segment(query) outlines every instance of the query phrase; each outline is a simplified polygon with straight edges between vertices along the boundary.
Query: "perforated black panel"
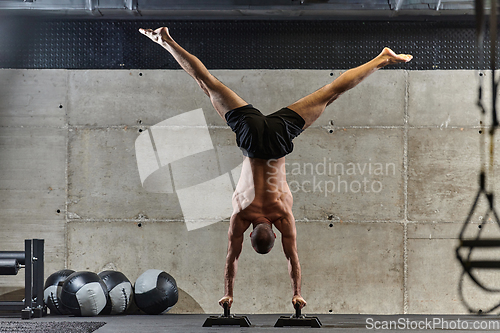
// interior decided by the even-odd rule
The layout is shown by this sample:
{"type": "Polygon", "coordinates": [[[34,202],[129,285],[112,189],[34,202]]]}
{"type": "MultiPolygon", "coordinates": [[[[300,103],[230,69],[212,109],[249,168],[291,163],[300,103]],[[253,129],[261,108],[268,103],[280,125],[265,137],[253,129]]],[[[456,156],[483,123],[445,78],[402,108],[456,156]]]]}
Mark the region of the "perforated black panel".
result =
{"type": "Polygon", "coordinates": [[[7,68],[128,69],[166,69],[179,68],[171,56],[159,46],[151,42],[137,31],[139,27],[151,27],[168,26],[174,39],[190,52],[196,55],[211,69],[318,69],[351,68],[368,60],[380,52],[384,46],[389,46],[397,52],[411,53],[415,57],[411,63],[393,67],[417,70],[440,69],[475,69],[475,27],[473,21],[424,22],[332,21],[231,20],[168,21],[92,20],[39,20],[29,19],[29,23],[18,18],[2,20],[0,27],[5,34],[0,34],[0,68],[7,68]]]}

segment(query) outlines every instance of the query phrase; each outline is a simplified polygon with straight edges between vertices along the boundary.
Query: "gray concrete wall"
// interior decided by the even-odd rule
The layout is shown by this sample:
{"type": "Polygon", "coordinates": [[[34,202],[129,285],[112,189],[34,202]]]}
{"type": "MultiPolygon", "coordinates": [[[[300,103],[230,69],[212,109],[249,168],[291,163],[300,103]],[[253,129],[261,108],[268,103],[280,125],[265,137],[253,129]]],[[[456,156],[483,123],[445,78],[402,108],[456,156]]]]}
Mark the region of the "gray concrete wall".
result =
{"type": "MultiPolygon", "coordinates": [[[[171,170],[184,170],[185,182],[197,171],[200,178],[217,164],[222,178],[242,160],[235,152],[234,136],[193,80],[182,71],[140,70],[0,70],[0,250],[22,250],[24,238],[46,239],[46,276],[59,269],[100,271],[109,268],[123,271],[133,282],[145,269],[163,269],[175,277],[182,294],[174,312],[219,313],[217,301],[223,294],[223,270],[227,241],[228,215],[220,222],[189,230],[183,218],[198,209],[211,213],[214,206],[230,204],[231,192],[227,187],[210,194],[210,185],[191,198],[176,179],[162,184],[169,171],[143,186],[138,169],[136,140],[159,122],[201,107],[214,149],[210,158],[192,160],[193,170],[171,163],[171,170]],[[171,188],[154,194],[147,187],[160,185],[171,188]]],[[[475,195],[479,168],[479,111],[475,105],[477,74],[472,71],[390,71],[379,71],[333,103],[313,126],[295,139],[295,151],[287,157],[290,187],[294,192],[294,213],[297,221],[299,254],[303,273],[303,295],[308,302],[307,313],[466,313],[457,291],[461,270],[454,256],[458,234],[475,195]]],[[[234,313],[291,313],[291,293],[285,258],[278,245],[268,256],[257,255],[245,241],[236,283],[234,313]]],[[[289,70],[217,71],[213,73],[242,97],[267,114],[289,104],[336,78],[340,71],[289,70]]],[[[472,305],[485,308],[499,299],[498,295],[482,294],[467,280],[465,294],[472,305]]],[[[163,130],[175,131],[184,145],[194,144],[206,129],[163,126],[163,130]],[[187,131],[194,131],[189,140],[181,137],[187,131]]],[[[0,278],[0,294],[8,294],[24,285],[21,276],[0,278]]],[[[490,221],[483,231],[490,236],[500,234],[500,230],[490,221]]],[[[490,284],[500,279],[492,271],[481,276],[490,284]]],[[[472,236],[484,213],[475,214],[472,236]]],[[[231,171],[234,182],[238,169],[231,171]]]]}

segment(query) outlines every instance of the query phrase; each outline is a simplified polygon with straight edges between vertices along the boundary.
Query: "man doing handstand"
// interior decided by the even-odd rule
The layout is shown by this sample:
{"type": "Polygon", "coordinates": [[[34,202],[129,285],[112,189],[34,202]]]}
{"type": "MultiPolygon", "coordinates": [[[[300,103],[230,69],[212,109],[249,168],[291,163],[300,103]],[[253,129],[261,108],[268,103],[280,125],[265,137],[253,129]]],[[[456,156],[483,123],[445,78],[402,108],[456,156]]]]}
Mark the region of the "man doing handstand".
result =
{"type": "Polygon", "coordinates": [[[348,70],[331,83],[290,105],[272,114],[265,116],[214,77],[198,58],[187,52],[172,39],[167,28],[163,27],[155,30],[139,29],[142,33],[169,51],[182,68],[195,80],[210,99],[215,109],[236,134],[236,141],[245,156],[240,177],[232,199],[234,211],[230,219],[228,235],[228,248],[224,273],[225,287],[225,295],[218,301],[221,306],[225,303],[231,306],[233,302],[233,291],[238,259],[242,250],[244,233],[252,224],[251,242],[253,247],[258,253],[265,254],[272,249],[276,236],[273,231],[273,225],[280,231],[283,250],[287,261],[293,292],[292,305],[298,303],[302,309],[307,303],[301,296],[301,270],[297,252],[295,219],[292,213],[293,198],[287,183],[284,167],[285,156],[293,151],[292,140],[308,127],[322,114],[326,107],[334,101],[342,94],[355,86],[378,69],[387,65],[411,61],[412,55],[396,54],[387,47],[374,59],[358,67],[348,70]]]}

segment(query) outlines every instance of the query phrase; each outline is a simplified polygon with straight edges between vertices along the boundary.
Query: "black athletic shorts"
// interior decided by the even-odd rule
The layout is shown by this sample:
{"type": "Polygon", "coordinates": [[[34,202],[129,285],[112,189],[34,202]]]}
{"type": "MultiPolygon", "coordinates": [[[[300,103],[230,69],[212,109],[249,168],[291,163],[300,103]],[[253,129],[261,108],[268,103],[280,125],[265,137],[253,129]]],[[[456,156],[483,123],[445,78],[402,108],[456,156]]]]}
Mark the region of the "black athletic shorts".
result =
{"type": "Polygon", "coordinates": [[[302,132],[305,121],[301,116],[294,111],[288,108],[284,108],[272,114],[265,116],[257,109],[250,104],[227,112],[225,116],[227,123],[236,135],[236,140],[238,147],[240,147],[244,155],[252,158],[271,159],[278,159],[292,152],[293,148],[292,140],[302,132]]]}

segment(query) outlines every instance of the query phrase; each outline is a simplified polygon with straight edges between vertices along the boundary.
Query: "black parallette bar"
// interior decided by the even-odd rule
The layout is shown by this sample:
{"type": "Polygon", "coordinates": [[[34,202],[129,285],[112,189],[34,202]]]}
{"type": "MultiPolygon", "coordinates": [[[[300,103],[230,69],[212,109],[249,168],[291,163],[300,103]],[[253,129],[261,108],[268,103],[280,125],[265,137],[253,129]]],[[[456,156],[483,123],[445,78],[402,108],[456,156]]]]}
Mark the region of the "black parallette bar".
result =
{"type": "Polygon", "coordinates": [[[17,275],[19,268],[19,264],[18,260],[13,258],[3,259],[0,258],[0,275],[17,275]]]}
{"type": "Polygon", "coordinates": [[[296,303],[294,307],[295,307],[296,312],[295,316],[296,318],[300,318],[301,316],[301,314],[300,303],[296,303]]]}
{"type": "Polygon", "coordinates": [[[4,301],[0,303],[0,310],[7,311],[13,311],[22,310],[25,306],[24,302],[20,301],[4,301]]]}
{"type": "Polygon", "coordinates": [[[464,261],[464,266],[470,269],[471,268],[475,268],[492,269],[496,269],[500,268],[500,261],[488,261],[484,260],[484,261],[477,260],[474,260],[470,261],[464,261]]]}
{"type": "Polygon", "coordinates": [[[228,317],[218,316],[220,317],[214,316],[210,316],[212,317],[207,318],[204,324],[203,323],[203,327],[222,326],[231,326],[250,327],[251,323],[250,322],[246,316],[234,316],[228,317]]]}
{"type": "Polygon", "coordinates": [[[300,304],[296,303],[294,306],[295,310],[295,315],[290,317],[286,316],[281,316],[277,321],[273,327],[283,327],[292,326],[290,327],[299,326],[306,326],[314,328],[321,328],[322,324],[319,319],[320,318],[314,317],[309,317],[301,314],[300,304]]]}
{"type": "Polygon", "coordinates": [[[477,239],[479,240],[473,239],[470,239],[466,240],[462,240],[461,242],[461,246],[464,247],[500,247],[500,239],[477,239]]]}
{"type": "Polygon", "coordinates": [[[17,259],[17,260],[21,265],[25,265],[25,252],[23,251],[0,251],[0,259],[17,259]]]}
{"type": "Polygon", "coordinates": [[[230,314],[230,308],[227,302],[223,304],[224,311],[224,315],[220,316],[211,316],[206,319],[202,327],[223,326],[231,326],[250,327],[251,325],[249,319],[245,316],[236,316],[230,314]]]}
{"type": "Polygon", "coordinates": [[[44,297],[44,239],[33,239],[33,255],[36,259],[33,263],[33,296],[35,300],[33,306],[37,309],[34,313],[34,317],[39,317],[43,316],[46,310],[43,299],[44,297]]]}
{"type": "Polygon", "coordinates": [[[322,325],[318,317],[311,317],[303,316],[299,318],[295,318],[294,316],[291,317],[281,316],[277,321],[274,326],[275,327],[295,327],[300,326],[304,327],[305,326],[313,328],[321,328],[322,325]]]}

